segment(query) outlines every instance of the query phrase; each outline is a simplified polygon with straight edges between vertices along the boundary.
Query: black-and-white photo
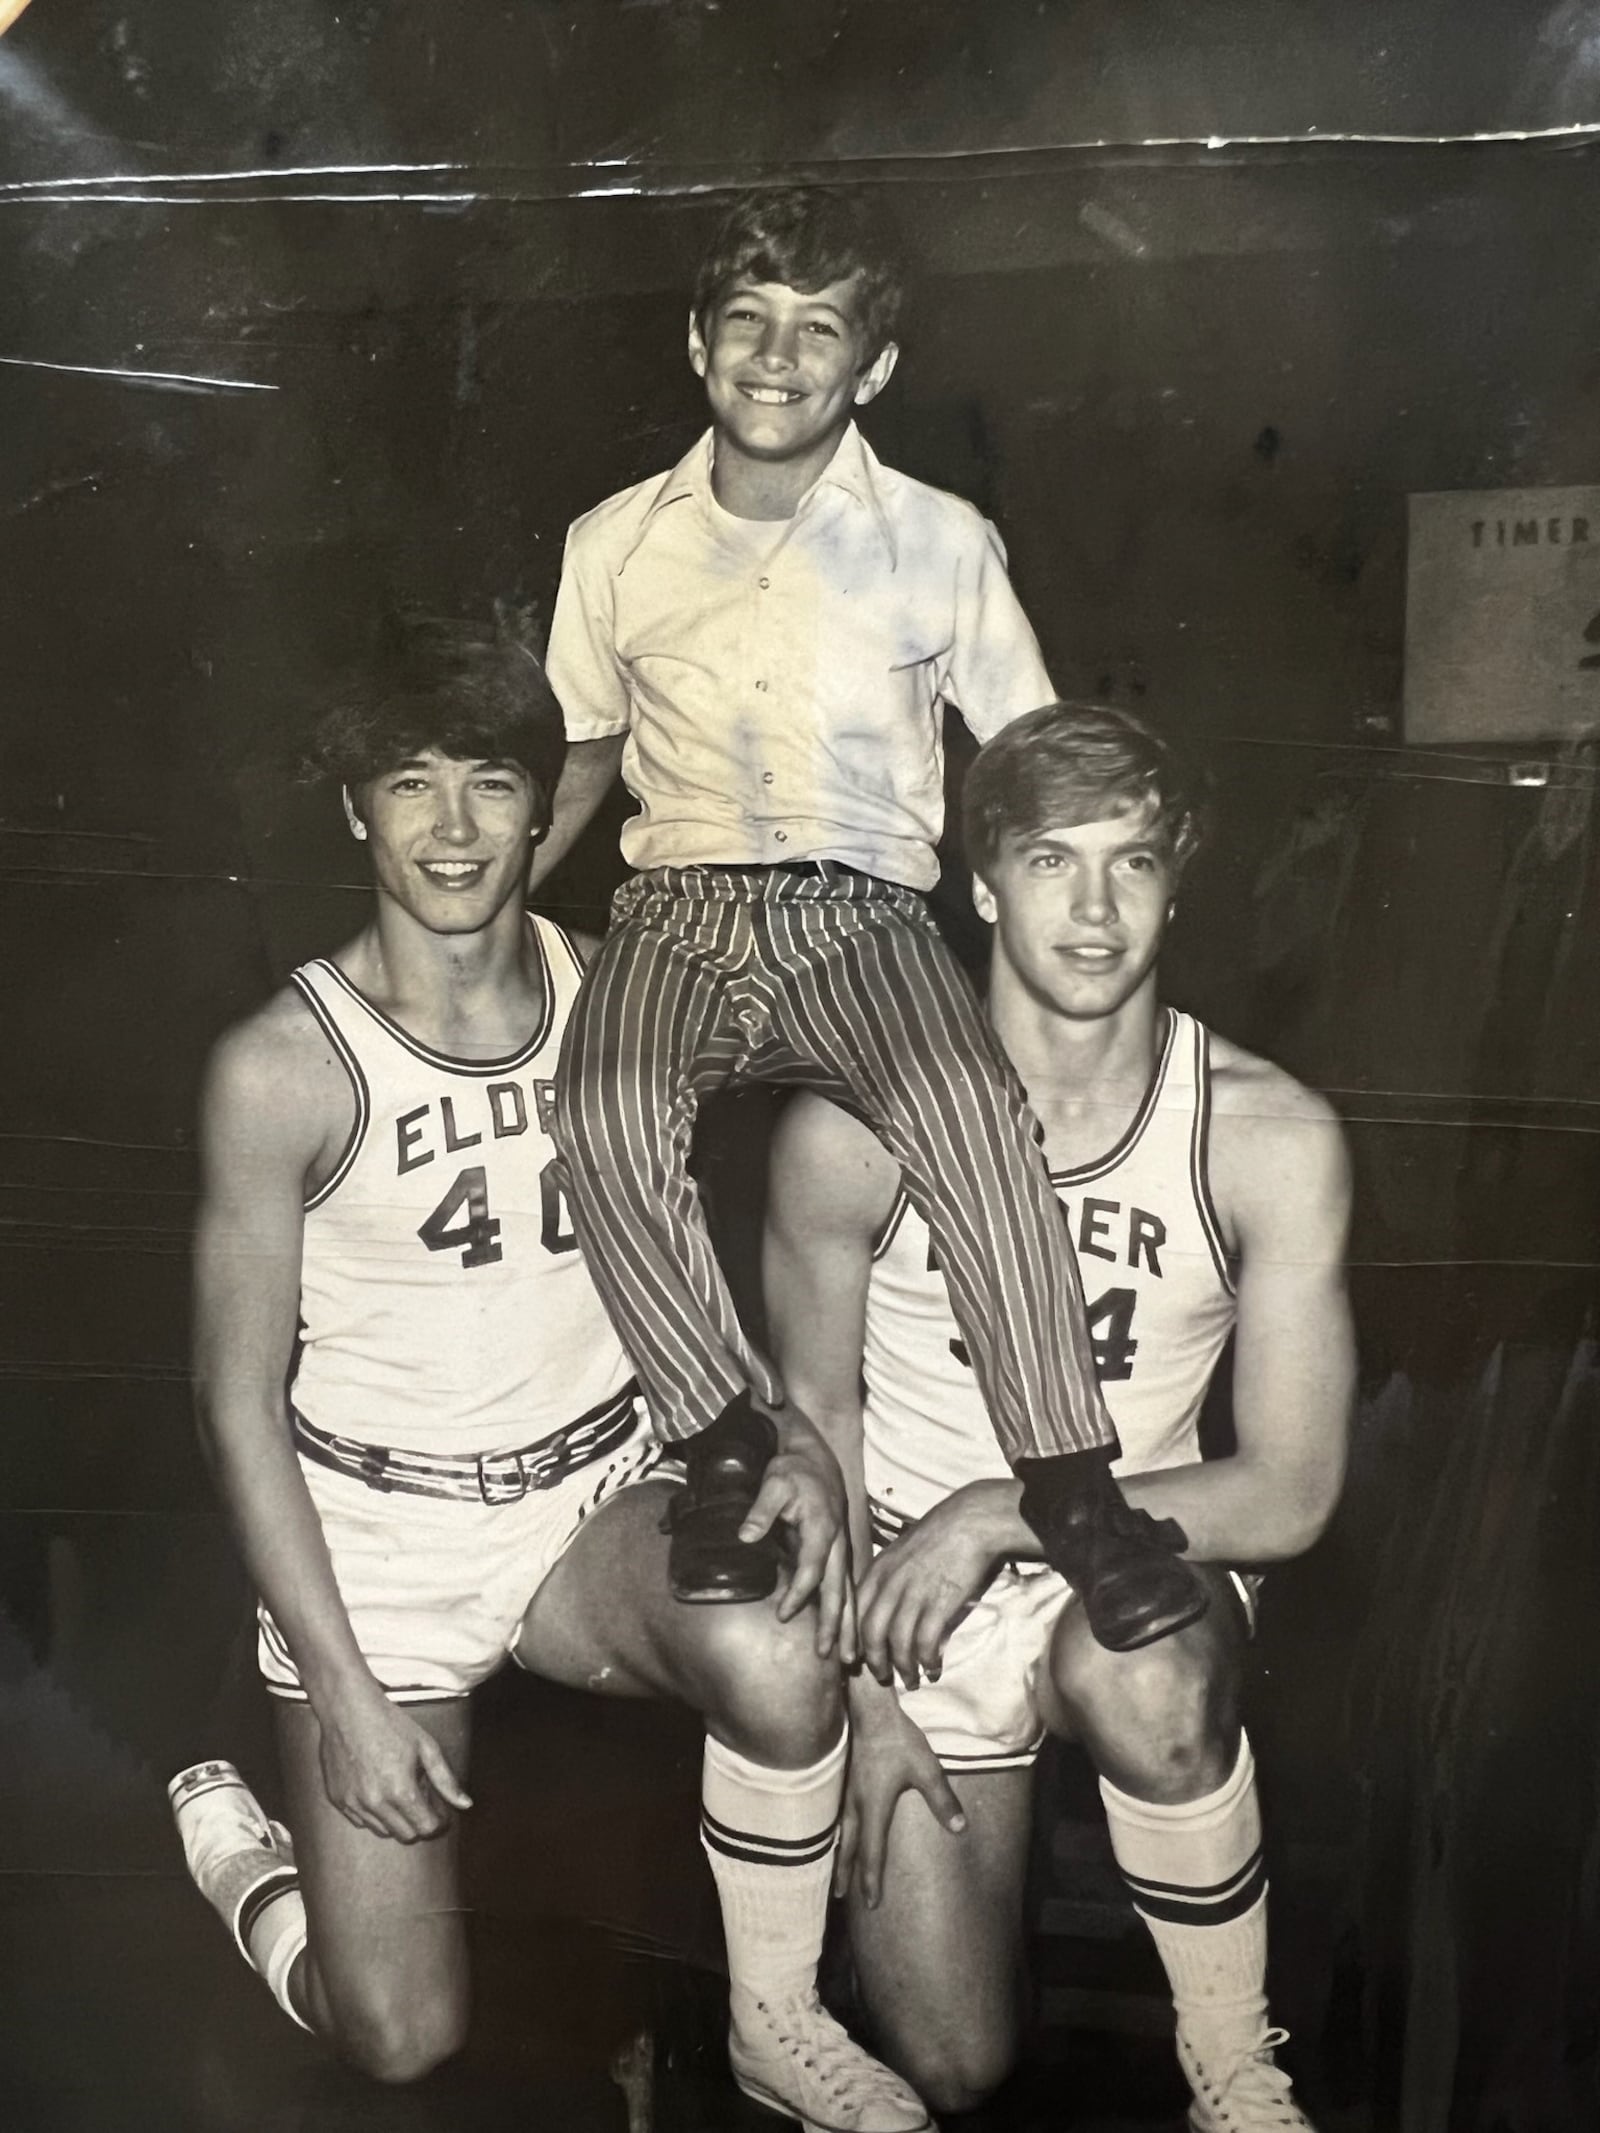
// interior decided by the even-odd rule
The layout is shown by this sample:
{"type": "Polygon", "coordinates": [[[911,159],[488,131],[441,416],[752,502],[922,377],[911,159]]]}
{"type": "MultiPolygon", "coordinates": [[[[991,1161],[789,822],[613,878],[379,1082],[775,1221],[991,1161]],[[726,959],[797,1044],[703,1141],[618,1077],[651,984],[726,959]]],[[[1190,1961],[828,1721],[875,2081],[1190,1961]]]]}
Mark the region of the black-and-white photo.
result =
{"type": "Polygon", "coordinates": [[[1600,872],[1600,456],[1591,203],[1600,166],[1600,36],[1579,7],[911,0],[522,0],[502,6],[0,0],[0,349],[6,1070],[0,1287],[0,2121],[23,2132],[1044,2133],[1590,2133],[1600,2121],[1600,872]]]}

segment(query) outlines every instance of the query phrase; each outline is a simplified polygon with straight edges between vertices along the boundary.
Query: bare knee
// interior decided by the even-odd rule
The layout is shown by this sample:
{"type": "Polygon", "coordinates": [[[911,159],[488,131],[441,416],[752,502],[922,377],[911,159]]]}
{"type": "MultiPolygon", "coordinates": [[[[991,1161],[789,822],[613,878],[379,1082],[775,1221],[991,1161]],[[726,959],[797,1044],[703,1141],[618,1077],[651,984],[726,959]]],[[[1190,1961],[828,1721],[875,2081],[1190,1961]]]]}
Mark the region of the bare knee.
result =
{"type": "Polygon", "coordinates": [[[1050,1673],[1060,1727],[1085,1745],[1097,1769],[1114,1784],[1155,1801],[1173,1803],[1202,1796],[1226,1781],[1238,1741],[1238,1664],[1231,1640],[1207,1621],[1133,1652],[1112,1653],[1095,1644],[1078,1608],[1064,1614],[1051,1648],[1050,1673]]]}
{"type": "Polygon", "coordinates": [[[328,2031],[340,2054],[369,2077],[390,2085],[416,2083],[463,2047],[468,2022],[465,1999],[444,1989],[404,1998],[395,1993],[365,1992],[353,2003],[330,2008],[328,2031]]]}
{"type": "Polygon", "coordinates": [[[978,2109],[1004,2084],[1016,2062],[1016,2039],[1010,2029],[985,2029],[969,2023],[919,2024],[911,2034],[894,2025],[882,2038],[882,2050],[934,2114],[954,2114],[978,2109]]]}
{"type": "Polygon", "coordinates": [[[1015,2051],[997,2048],[986,2051],[941,2050],[936,2062],[920,2077],[910,2077],[920,2096],[933,2112],[945,2115],[976,2110],[1002,2086],[1015,2064],[1015,2051]]]}
{"type": "Polygon", "coordinates": [[[836,1660],[819,1658],[815,1650],[815,1613],[809,1607],[788,1623],[778,1621],[775,1606],[769,1603],[697,1610],[703,1712],[712,1728],[742,1755],[771,1766],[798,1769],[820,1760],[840,1737],[843,1709],[842,1685],[836,1660]]]}
{"type": "MultiPolygon", "coordinates": [[[[880,1914],[852,1910],[852,1940],[858,1983],[874,2047],[909,2081],[936,2116],[976,2110],[1004,2084],[1015,2066],[1022,2026],[1025,1984],[1020,1915],[1005,1923],[1021,1889],[1009,1898],[992,1882],[983,1890],[945,1883],[943,1903],[930,1883],[931,1909],[891,1915],[885,1931],[880,1914]]],[[[888,1868],[890,1875],[909,1864],[903,1855],[888,1868]]]]}

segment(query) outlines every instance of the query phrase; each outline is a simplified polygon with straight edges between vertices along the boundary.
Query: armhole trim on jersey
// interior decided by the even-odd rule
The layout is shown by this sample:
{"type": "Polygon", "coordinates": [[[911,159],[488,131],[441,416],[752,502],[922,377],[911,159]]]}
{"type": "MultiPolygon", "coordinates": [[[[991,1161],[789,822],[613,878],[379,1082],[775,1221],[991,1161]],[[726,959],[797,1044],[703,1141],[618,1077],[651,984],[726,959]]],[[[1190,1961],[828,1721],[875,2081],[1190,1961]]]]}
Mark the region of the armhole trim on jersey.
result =
{"type": "Polygon", "coordinates": [[[1051,1182],[1059,1186],[1071,1186],[1094,1181],[1124,1161],[1132,1152],[1146,1131],[1160,1100],[1174,1053],[1180,1017],[1167,1007],[1163,1012],[1165,1016],[1165,1033],[1158,1061],[1138,1110],[1126,1130],[1109,1152],[1089,1163],[1077,1167],[1050,1170],[1051,1182]]]}
{"type": "Polygon", "coordinates": [[[314,966],[332,978],[344,992],[389,1037],[417,1059],[434,1068],[466,1077],[484,1079],[524,1069],[547,1044],[555,1015],[554,978],[542,929],[534,924],[533,936],[539,955],[542,974],[543,1007],[540,1020],[530,1040],[512,1054],[488,1061],[462,1060],[421,1043],[367,998],[333,962],[319,959],[314,966]]]}
{"type": "Polygon", "coordinates": [[[586,974],[586,967],[575,945],[566,929],[558,921],[538,918],[536,914],[529,913],[536,935],[546,928],[553,932],[570,959],[575,970],[581,980],[586,974]]]}
{"type": "MultiPolygon", "coordinates": [[[[306,1213],[323,1205],[347,1176],[364,1143],[371,1117],[371,1098],[366,1078],[349,1044],[303,972],[295,971],[290,976],[334,1049],[348,1076],[357,1112],[347,1142],[330,1177],[302,1203],[306,1213]]],[[[331,964],[320,959],[311,967],[337,975],[331,964]]]]}
{"type": "Polygon", "coordinates": [[[1191,1179],[1196,1206],[1219,1279],[1230,1298],[1236,1294],[1236,1286],[1221,1226],[1209,1185],[1209,1141],[1211,1110],[1211,1068],[1209,1031],[1195,1018],[1195,1098],[1191,1150],[1191,1179]]]}
{"type": "Polygon", "coordinates": [[[911,1205],[909,1197],[902,1181],[897,1187],[894,1202],[872,1245],[871,1258],[874,1263],[881,1261],[889,1251],[911,1205]]]}

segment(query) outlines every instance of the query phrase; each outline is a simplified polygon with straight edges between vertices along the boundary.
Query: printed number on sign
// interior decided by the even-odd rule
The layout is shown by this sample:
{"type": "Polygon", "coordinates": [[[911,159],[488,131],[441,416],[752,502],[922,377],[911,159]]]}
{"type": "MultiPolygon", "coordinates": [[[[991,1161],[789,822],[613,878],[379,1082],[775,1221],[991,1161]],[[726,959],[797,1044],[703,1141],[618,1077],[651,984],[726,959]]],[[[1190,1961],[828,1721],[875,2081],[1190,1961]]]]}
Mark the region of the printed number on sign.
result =
{"type": "Polygon", "coordinates": [[[460,1249],[462,1266],[469,1269],[496,1263],[504,1256],[498,1239],[502,1223],[489,1214],[486,1173],[482,1165],[461,1170],[448,1192],[418,1229],[417,1235],[430,1252],[460,1249]]]}
{"type": "MultiPolygon", "coordinates": [[[[1138,1344],[1131,1334],[1137,1294],[1132,1288],[1114,1288],[1103,1293],[1086,1311],[1097,1379],[1102,1383],[1130,1380],[1138,1344]]],[[[967,1345],[958,1337],[949,1341],[950,1353],[965,1367],[971,1368],[967,1345]]]]}

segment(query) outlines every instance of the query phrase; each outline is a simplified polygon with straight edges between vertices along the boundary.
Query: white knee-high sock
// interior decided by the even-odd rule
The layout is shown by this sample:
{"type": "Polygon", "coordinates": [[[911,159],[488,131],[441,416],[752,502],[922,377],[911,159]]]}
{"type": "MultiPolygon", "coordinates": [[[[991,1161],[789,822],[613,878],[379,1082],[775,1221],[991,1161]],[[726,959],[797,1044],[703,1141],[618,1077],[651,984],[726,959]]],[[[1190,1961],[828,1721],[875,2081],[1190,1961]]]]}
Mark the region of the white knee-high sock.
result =
{"type": "Polygon", "coordinates": [[[825,1925],[849,1737],[844,1735],[818,1763],[796,1771],[759,1766],[708,1736],[703,1763],[701,1836],[719,1894],[736,2021],[742,1996],[772,2005],[813,1992],[825,1925]]]}
{"type": "Polygon", "coordinates": [[[1152,1934],[1169,1979],[1180,2028],[1220,2023],[1244,2044],[1266,2027],[1266,1889],[1254,1764],[1248,1741],[1242,1737],[1234,1770],[1222,1787],[1199,1800],[1164,1806],[1135,1799],[1100,1780],[1115,1857],[1136,1906],[1152,1934]]]}
{"type": "Polygon", "coordinates": [[[238,1914],[236,1933],[250,1963],[261,1975],[285,2012],[302,2028],[311,2028],[294,2004],[290,1988],[291,1972],[307,1945],[308,1933],[304,1902],[297,1876],[267,1881],[246,1898],[238,1914]]]}

